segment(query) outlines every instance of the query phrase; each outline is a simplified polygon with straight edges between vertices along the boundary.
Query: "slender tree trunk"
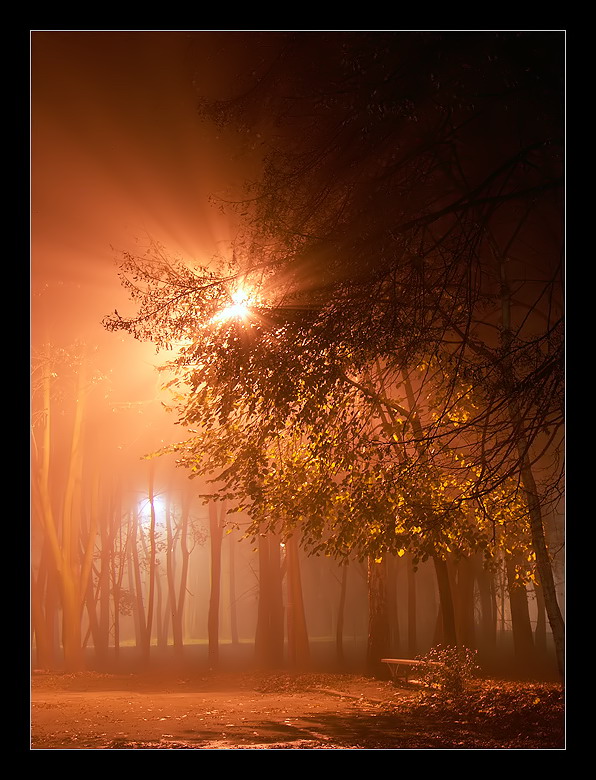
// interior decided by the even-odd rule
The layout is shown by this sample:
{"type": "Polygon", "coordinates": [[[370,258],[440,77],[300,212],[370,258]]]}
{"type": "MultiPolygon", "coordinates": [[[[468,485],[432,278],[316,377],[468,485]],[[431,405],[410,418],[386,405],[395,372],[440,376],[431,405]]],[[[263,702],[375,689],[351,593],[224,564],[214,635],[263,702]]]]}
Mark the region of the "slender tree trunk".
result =
{"type": "Polygon", "coordinates": [[[474,584],[475,580],[472,562],[470,558],[465,557],[459,560],[457,564],[457,588],[458,610],[457,609],[458,620],[457,635],[461,644],[468,648],[476,648],[474,604],[474,584]]]}
{"type": "Polygon", "coordinates": [[[444,634],[443,623],[442,608],[439,599],[439,603],[436,616],[432,642],[433,646],[442,645],[444,642],[444,634]]]}
{"type": "Polygon", "coordinates": [[[219,661],[219,621],[221,578],[221,555],[223,532],[223,518],[226,506],[222,506],[221,513],[218,513],[218,508],[216,502],[209,502],[209,511],[211,546],[211,575],[210,598],[208,616],[208,655],[210,667],[217,668],[219,661]]]}
{"type": "Polygon", "coordinates": [[[389,633],[390,651],[391,655],[399,655],[401,642],[397,598],[397,567],[398,559],[392,555],[386,558],[387,595],[389,622],[389,633]]]}
{"type": "Polygon", "coordinates": [[[310,660],[310,650],[304,608],[301,579],[298,542],[297,537],[293,536],[286,540],[288,587],[287,621],[288,629],[288,657],[291,666],[304,669],[308,667],[310,660]]]}
{"type": "Polygon", "coordinates": [[[61,540],[62,562],[60,585],[62,605],[62,640],[65,670],[71,672],[83,671],[85,665],[82,645],[81,622],[81,609],[85,590],[81,593],[78,574],[79,570],[80,518],[81,508],[80,485],[82,465],[82,450],[83,402],[84,393],[83,371],[82,366],[79,371],[77,393],[65,490],[62,519],[62,536],[61,540]]]}
{"type": "Polygon", "coordinates": [[[258,554],[259,588],[257,615],[257,622],[255,636],[255,655],[257,662],[260,666],[267,666],[269,661],[268,654],[270,643],[271,590],[269,586],[270,571],[269,552],[269,539],[262,534],[258,540],[258,554]]]}
{"type": "Polygon", "coordinates": [[[158,573],[156,577],[156,639],[157,647],[163,651],[167,646],[169,616],[169,595],[167,592],[164,599],[164,590],[161,578],[158,573]]]}
{"type": "Polygon", "coordinates": [[[495,651],[497,651],[498,645],[499,617],[499,604],[498,600],[499,596],[499,580],[496,572],[491,572],[489,580],[491,595],[492,607],[494,615],[495,651]]]}
{"type": "Polygon", "coordinates": [[[479,594],[481,607],[481,624],[480,628],[481,644],[482,650],[493,656],[496,649],[496,640],[497,618],[494,587],[492,587],[492,577],[485,567],[481,558],[477,555],[474,559],[475,576],[479,594]]]}
{"type": "Polygon", "coordinates": [[[114,654],[115,660],[119,660],[120,650],[120,617],[122,585],[128,555],[128,551],[130,536],[130,513],[127,514],[127,528],[125,540],[123,540],[122,507],[121,494],[118,490],[118,498],[116,516],[115,518],[117,525],[116,531],[114,535],[114,539],[118,538],[118,547],[117,552],[114,548],[111,560],[111,574],[114,620],[114,654]]]}
{"type": "Polygon", "coordinates": [[[149,549],[148,553],[149,561],[149,573],[146,625],[145,644],[143,650],[143,657],[145,662],[149,662],[150,656],[155,604],[156,580],[156,517],[155,504],[154,481],[155,471],[154,462],[151,460],[149,472],[149,480],[148,491],[150,514],[149,541],[149,549]]]}
{"type": "Polygon", "coordinates": [[[32,626],[35,638],[37,668],[55,669],[58,652],[56,636],[56,624],[58,609],[58,590],[54,559],[51,554],[47,541],[44,539],[41,549],[37,577],[31,564],[31,608],[32,626]]]}
{"type": "Polygon", "coordinates": [[[174,533],[172,525],[172,516],[170,498],[166,505],[166,574],[168,586],[168,602],[172,628],[173,646],[177,655],[181,657],[183,653],[183,604],[185,591],[188,562],[184,555],[184,547],[186,540],[185,524],[187,520],[183,507],[181,517],[181,525],[179,529],[182,549],[182,568],[180,579],[184,584],[184,588],[177,591],[176,578],[176,545],[178,532],[174,533]]]}
{"type": "Polygon", "coordinates": [[[368,674],[382,678],[387,678],[385,665],[381,663],[381,659],[388,656],[390,649],[389,620],[386,579],[386,560],[378,561],[369,556],[368,565],[368,604],[369,608],[368,639],[366,665],[368,674]]]}
{"type": "Polygon", "coordinates": [[[38,516],[43,535],[42,564],[46,555],[48,560],[45,600],[45,609],[46,633],[52,647],[52,668],[56,665],[58,649],[57,634],[57,603],[59,599],[59,581],[63,565],[63,560],[52,502],[49,479],[52,449],[51,448],[52,411],[51,400],[51,374],[49,362],[43,365],[42,386],[42,405],[44,417],[42,436],[41,455],[34,485],[38,489],[34,494],[38,499],[39,511],[38,516]]]}
{"type": "Polygon", "coordinates": [[[535,582],[534,589],[536,600],[537,620],[534,635],[536,651],[537,649],[544,657],[547,651],[546,636],[546,615],[544,599],[542,590],[539,584],[535,582]]]}
{"type": "Polygon", "coordinates": [[[144,597],[139,556],[138,543],[138,538],[140,535],[142,544],[142,530],[140,527],[140,521],[136,505],[133,510],[133,530],[131,548],[132,577],[131,582],[134,588],[134,607],[136,619],[135,621],[137,646],[144,658],[148,645],[147,632],[147,624],[145,614],[144,597]]]}
{"type": "Polygon", "coordinates": [[[545,607],[553,635],[559,673],[562,679],[565,673],[565,626],[562,614],[557,601],[556,588],[549,554],[547,548],[542,517],[542,511],[535,482],[524,441],[525,437],[520,437],[518,446],[524,454],[524,466],[522,472],[522,477],[528,501],[533,548],[536,555],[538,573],[541,584],[545,607]]]}
{"type": "Polygon", "coordinates": [[[442,626],[443,642],[449,646],[455,646],[458,644],[457,637],[454,605],[451,586],[447,564],[445,560],[435,555],[433,559],[437,581],[440,603],[442,626]]]}
{"type": "MultiPolygon", "coordinates": [[[[93,577],[90,577],[87,585],[86,594],[86,604],[89,626],[85,640],[82,645],[86,646],[89,635],[93,638],[93,642],[95,649],[101,644],[99,636],[100,631],[99,622],[97,616],[98,593],[94,591],[93,577]]],[[[100,590],[98,584],[97,590],[100,590]]]]}
{"type": "Polygon", "coordinates": [[[62,626],[62,644],[65,670],[72,673],[82,671],[85,667],[82,640],[80,616],[80,597],[77,587],[77,583],[73,580],[72,575],[64,575],[61,580],[62,626]]]}
{"type": "MultiPolygon", "coordinates": [[[[541,503],[531,464],[529,447],[524,420],[515,397],[512,391],[509,400],[508,409],[512,427],[512,436],[516,442],[521,465],[520,474],[527,502],[532,543],[540,582],[543,589],[545,608],[552,631],[560,676],[564,678],[565,654],[565,629],[563,617],[558,604],[552,567],[546,541],[541,503]]],[[[505,382],[512,388],[514,384],[514,373],[510,353],[512,339],[511,324],[511,293],[507,274],[506,257],[498,255],[500,274],[502,310],[502,342],[505,353],[508,357],[501,363],[505,382]]]]}
{"type": "Polygon", "coordinates": [[[44,595],[47,595],[45,568],[40,567],[37,579],[31,566],[31,612],[33,633],[35,638],[36,656],[36,667],[42,669],[52,669],[55,662],[52,637],[48,630],[44,606],[44,595]]]}
{"type": "Polygon", "coordinates": [[[506,622],[505,618],[506,610],[506,602],[508,589],[507,586],[507,575],[505,562],[503,557],[499,572],[499,585],[500,607],[500,634],[502,639],[506,632],[506,622]]]}
{"type": "Polygon", "coordinates": [[[120,654],[120,609],[121,589],[119,583],[117,582],[113,584],[112,592],[114,615],[114,659],[118,661],[120,654]]]}
{"type": "Polygon", "coordinates": [[[182,558],[178,597],[176,603],[176,621],[172,617],[174,640],[174,644],[180,657],[183,653],[184,645],[184,611],[186,595],[190,556],[190,550],[188,546],[189,507],[188,502],[183,495],[181,503],[181,522],[180,545],[182,558]]]}
{"type": "Polygon", "coordinates": [[[406,561],[407,581],[407,613],[408,635],[408,652],[411,658],[415,658],[418,651],[417,628],[417,604],[416,573],[409,555],[406,561]]]}
{"type": "Polygon", "coordinates": [[[112,540],[108,524],[113,518],[104,516],[100,526],[100,532],[101,548],[99,566],[99,619],[97,643],[95,647],[96,654],[100,662],[106,662],[108,655],[110,628],[110,566],[112,555],[112,540]]]}
{"type": "Polygon", "coordinates": [[[133,621],[135,638],[135,645],[138,650],[142,646],[141,627],[141,623],[138,605],[138,600],[136,582],[136,569],[135,562],[137,559],[136,548],[137,543],[136,538],[136,513],[130,512],[128,517],[130,540],[126,555],[127,577],[127,581],[131,602],[131,609],[133,621]]]}
{"type": "Polygon", "coordinates": [[[345,660],[343,644],[343,635],[345,607],[347,588],[348,562],[341,566],[340,592],[337,615],[336,636],[336,655],[339,667],[343,667],[345,660]]]}
{"type": "Polygon", "coordinates": [[[236,588],[235,540],[233,532],[228,535],[229,587],[230,624],[231,639],[232,645],[236,646],[239,642],[238,632],[237,617],[236,588]]]}
{"type": "Polygon", "coordinates": [[[269,535],[269,573],[268,580],[271,591],[270,606],[271,610],[270,617],[270,639],[271,643],[270,654],[274,667],[282,667],[284,660],[284,609],[282,583],[283,578],[281,554],[281,545],[279,535],[269,535]]]}
{"type": "Polygon", "coordinates": [[[534,646],[528,604],[526,588],[515,576],[515,564],[510,555],[506,557],[506,566],[511,614],[514,649],[516,660],[526,668],[534,659],[534,646]]]}
{"type": "Polygon", "coordinates": [[[53,561],[48,561],[48,568],[46,574],[44,609],[45,622],[47,635],[51,646],[51,668],[56,668],[59,655],[59,641],[58,618],[60,596],[59,595],[59,585],[57,573],[54,566],[53,561]]]}

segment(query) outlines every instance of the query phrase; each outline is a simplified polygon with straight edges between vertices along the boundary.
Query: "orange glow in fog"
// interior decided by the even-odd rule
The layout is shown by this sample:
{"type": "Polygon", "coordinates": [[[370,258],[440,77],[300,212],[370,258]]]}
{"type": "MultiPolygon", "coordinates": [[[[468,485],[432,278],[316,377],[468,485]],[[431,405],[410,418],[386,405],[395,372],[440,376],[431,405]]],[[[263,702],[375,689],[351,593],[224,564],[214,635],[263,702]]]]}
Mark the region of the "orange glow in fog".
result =
{"type": "Polygon", "coordinates": [[[239,289],[232,294],[232,303],[223,309],[213,317],[213,321],[218,322],[231,319],[246,319],[250,312],[250,306],[251,302],[249,294],[245,290],[239,289]]]}

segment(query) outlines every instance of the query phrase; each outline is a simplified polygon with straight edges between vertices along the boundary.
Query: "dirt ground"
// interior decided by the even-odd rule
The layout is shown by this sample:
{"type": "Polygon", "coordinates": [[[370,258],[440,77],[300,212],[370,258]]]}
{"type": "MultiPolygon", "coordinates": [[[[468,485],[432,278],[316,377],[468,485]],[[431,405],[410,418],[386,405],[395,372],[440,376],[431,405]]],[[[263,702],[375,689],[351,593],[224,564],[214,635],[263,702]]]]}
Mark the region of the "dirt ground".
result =
{"type": "Polygon", "coordinates": [[[202,749],[206,750],[355,749],[565,749],[563,694],[560,685],[553,683],[526,683],[487,680],[476,682],[466,696],[457,701],[433,694],[416,683],[398,684],[348,674],[312,674],[208,673],[189,675],[158,673],[136,674],[106,674],[95,672],[60,674],[33,672],[31,686],[30,750],[145,749],[202,749]]]}

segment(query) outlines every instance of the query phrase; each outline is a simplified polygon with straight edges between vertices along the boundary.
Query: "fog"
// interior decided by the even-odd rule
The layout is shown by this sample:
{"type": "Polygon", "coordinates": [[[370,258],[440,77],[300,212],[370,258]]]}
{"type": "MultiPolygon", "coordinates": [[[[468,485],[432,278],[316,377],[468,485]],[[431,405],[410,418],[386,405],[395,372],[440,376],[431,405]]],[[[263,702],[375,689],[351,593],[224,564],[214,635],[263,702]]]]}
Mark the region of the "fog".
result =
{"type": "MultiPolygon", "coordinates": [[[[31,274],[30,283],[33,440],[31,450],[34,469],[47,467],[41,491],[32,486],[31,555],[33,570],[32,611],[46,631],[40,653],[41,629],[31,632],[32,666],[67,667],[64,609],[49,563],[52,534],[36,514],[40,505],[50,509],[56,526],[72,548],[60,554],[79,557],[90,573],[78,640],[84,648],[85,664],[100,668],[134,668],[145,629],[149,631],[150,657],[178,662],[172,615],[172,599],[183,605],[180,620],[185,659],[200,664],[254,664],[259,605],[259,539],[242,538],[249,518],[233,515],[238,527],[224,526],[219,557],[221,568],[216,654],[209,644],[209,609],[212,596],[213,534],[208,507],[200,498],[202,486],[177,467],[170,455],[147,461],[144,456],[178,440],[184,434],[163,406],[162,378],[155,369],[166,359],[151,346],[103,329],[101,322],[112,310],[132,311],[118,278],[116,262],[121,251],[137,251],[152,239],[189,263],[204,264],[229,248],[237,230],[232,216],[222,214],[209,196],[235,192],[259,162],[240,154],[226,135],[199,121],[197,94],[219,95],[241,81],[244,58],[250,53],[250,41],[238,38],[237,59],[230,58],[230,39],[216,32],[83,32],[35,31],[31,39],[31,274]],[[153,591],[149,584],[152,561],[155,566],[153,591]],[[146,611],[151,590],[152,613],[146,611]]],[[[365,670],[368,620],[366,564],[352,559],[348,565],[341,642],[337,639],[343,568],[336,561],[300,552],[300,573],[310,653],[307,666],[365,670]]],[[[432,566],[425,562],[413,573],[408,555],[392,563],[394,597],[393,653],[425,653],[436,641],[439,604],[432,566]]],[[[491,593],[502,647],[511,648],[510,617],[501,585],[491,593]]],[[[277,538],[284,621],[290,606],[287,550],[277,538]]],[[[534,626],[539,617],[531,592],[530,607],[534,626]]],[[[481,594],[477,591],[476,606],[479,626],[481,594]]],[[[282,664],[288,663],[288,634],[282,664]]]]}

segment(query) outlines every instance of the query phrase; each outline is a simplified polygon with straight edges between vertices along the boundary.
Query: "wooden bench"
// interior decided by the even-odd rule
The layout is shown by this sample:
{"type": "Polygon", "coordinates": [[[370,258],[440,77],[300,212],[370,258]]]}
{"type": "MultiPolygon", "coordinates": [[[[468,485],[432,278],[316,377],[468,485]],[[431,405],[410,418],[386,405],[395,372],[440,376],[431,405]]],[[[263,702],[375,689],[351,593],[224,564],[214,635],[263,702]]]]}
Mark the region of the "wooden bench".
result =
{"type": "Polygon", "coordinates": [[[405,659],[383,658],[380,662],[387,664],[393,681],[396,681],[401,675],[407,681],[412,669],[421,666],[435,665],[436,666],[442,666],[441,662],[415,660],[413,659],[405,659]]]}

